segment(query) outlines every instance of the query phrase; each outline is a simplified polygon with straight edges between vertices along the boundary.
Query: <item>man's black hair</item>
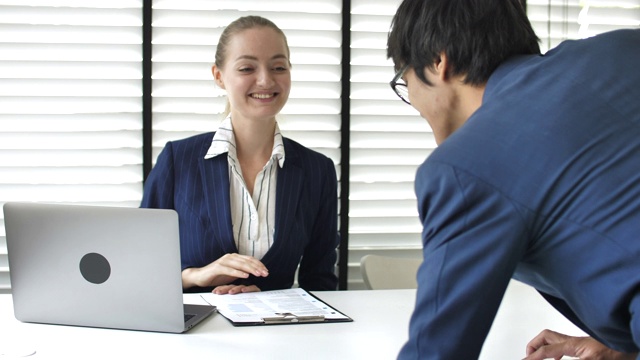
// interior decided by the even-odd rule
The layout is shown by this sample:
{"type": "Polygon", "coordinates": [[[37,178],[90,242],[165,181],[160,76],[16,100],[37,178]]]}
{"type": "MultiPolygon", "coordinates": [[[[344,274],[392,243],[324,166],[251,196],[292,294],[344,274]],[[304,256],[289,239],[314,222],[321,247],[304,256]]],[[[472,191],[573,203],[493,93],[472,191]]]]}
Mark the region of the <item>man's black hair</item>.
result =
{"type": "Polygon", "coordinates": [[[451,68],[449,76],[464,75],[466,84],[479,85],[485,84],[495,69],[509,57],[522,54],[540,54],[539,41],[532,27],[520,0],[404,0],[399,7],[392,21],[387,44],[387,57],[392,59],[397,70],[406,65],[416,70],[416,76],[429,85],[423,71],[428,66],[432,68],[442,53],[446,54],[451,68]]]}

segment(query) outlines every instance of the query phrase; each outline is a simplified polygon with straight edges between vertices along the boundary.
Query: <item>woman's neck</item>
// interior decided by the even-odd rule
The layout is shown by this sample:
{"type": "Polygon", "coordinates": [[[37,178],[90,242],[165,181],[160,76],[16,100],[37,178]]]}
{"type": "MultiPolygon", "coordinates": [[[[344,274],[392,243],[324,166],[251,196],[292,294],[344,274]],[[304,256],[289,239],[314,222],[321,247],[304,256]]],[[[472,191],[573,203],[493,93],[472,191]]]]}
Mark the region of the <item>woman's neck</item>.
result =
{"type": "Polygon", "coordinates": [[[234,119],[232,116],[232,124],[236,145],[236,152],[240,167],[247,188],[252,197],[256,177],[270,159],[272,152],[274,140],[274,135],[276,123],[274,119],[268,120],[254,120],[244,121],[241,119],[234,119]]]}
{"type": "Polygon", "coordinates": [[[232,116],[232,125],[235,139],[238,158],[242,164],[243,160],[254,161],[261,160],[264,164],[271,155],[274,141],[275,124],[276,124],[275,118],[271,119],[262,119],[258,120],[254,119],[249,119],[235,118],[232,116]]]}

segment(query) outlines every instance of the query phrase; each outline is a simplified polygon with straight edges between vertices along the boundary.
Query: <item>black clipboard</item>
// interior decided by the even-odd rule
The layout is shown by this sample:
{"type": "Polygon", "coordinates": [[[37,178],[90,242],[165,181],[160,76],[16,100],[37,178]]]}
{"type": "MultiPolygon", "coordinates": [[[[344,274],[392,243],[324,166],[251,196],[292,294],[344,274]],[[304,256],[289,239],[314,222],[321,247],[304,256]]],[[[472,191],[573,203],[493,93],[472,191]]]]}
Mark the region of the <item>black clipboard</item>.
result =
{"type": "MultiPolygon", "coordinates": [[[[279,290],[233,295],[211,295],[207,301],[218,307],[218,313],[224,317],[234,326],[288,325],[321,323],[344,322],[351,322],[354,320],[333,307],[318,297],[302,289],[298,288],[294,289],[279,290]],[[261,299],[270,299],[272,295],[277,298],[277,294],[281,294],[288,299],[292,299],[286,296],[300,296],[301,302],[307,302],[319,308],[315,314],[315,311],[306,311],[297,314],[295,310],[286,310],[282,309],[261,313],[253,312],[245,317],[240,317],[241,312],[236,312],[229,309],[233,308],[236,310],[246,304],[242,302],[246,299],[248,304],[254,304],[261,299]],[[237,298],[238,302],[232,302],[237,298]],[[227,298],[220,298],[222,296],[227,298]],[[226,300],[231,302],[222,301],[226,300]]],[[[272,305],[278,305],[276,301],[269,304],[272,305]]]]}

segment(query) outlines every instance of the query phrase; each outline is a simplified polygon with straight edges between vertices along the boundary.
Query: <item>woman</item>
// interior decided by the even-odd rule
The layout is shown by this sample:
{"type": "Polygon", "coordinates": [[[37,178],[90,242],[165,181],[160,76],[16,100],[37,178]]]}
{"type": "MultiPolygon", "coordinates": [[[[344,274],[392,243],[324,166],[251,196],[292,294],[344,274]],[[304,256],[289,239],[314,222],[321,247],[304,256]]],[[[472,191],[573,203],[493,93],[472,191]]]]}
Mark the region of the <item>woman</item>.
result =
{"type": "Polygon", "coordinates": [[[212,71],[216,84],[228,93],[228,115],[216,132],[199,135],[167,144],[145,183],[142,207],[175,209],[179,213],[183,289],[187,291],[211,291],[220,294],[291,288],[297,268],[299,286],[308,290],[336,290],[337,278],[334,271],[339,237],[337,231],[337,181],[333,162],[324,156],[282,136],[275,118],[287,101],[291,85],[289,50],[284,33],[269,20],[254,15],[238,19],[225,28],[219,40],[212,71]]]}

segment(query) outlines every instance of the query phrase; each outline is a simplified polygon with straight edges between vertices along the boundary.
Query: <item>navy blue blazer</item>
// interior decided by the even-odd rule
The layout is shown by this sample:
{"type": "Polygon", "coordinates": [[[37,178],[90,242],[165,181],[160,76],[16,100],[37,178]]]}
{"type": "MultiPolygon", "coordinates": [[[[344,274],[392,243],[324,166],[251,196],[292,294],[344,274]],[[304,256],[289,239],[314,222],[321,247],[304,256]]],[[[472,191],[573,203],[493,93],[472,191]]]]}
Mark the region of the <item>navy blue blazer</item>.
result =
{"type": "MultiPolygon", "coordinates": [[[[278,170],[274,241],[270,249],[261,260],[270,272],[268,278],[252,277],[236,282],[256,285],[263,290],[283,289],[292,287],[296,270],[299,264],[298,285],[307,290],[334,290],[338,287],[335,269],[339,239],[337,228],[337,179],[334,163],[324,155],[304,147],[295,141],[284,138],[285,156],[284,166],[278,170]]],[[[179,216],[182,268],[205,266],[226,254],[239,252],[233,236],[230,205],[228,160],[226,153],[210,159],[203,159],[211,144],[214,133],[206,133],[181,140],[167,143],[145,183],[142,207],[175,209],[179,216]]],[[[192,288],[185,291],[210,291],[212,288],[192,288]]]]}

